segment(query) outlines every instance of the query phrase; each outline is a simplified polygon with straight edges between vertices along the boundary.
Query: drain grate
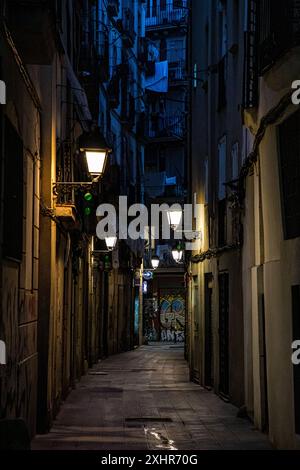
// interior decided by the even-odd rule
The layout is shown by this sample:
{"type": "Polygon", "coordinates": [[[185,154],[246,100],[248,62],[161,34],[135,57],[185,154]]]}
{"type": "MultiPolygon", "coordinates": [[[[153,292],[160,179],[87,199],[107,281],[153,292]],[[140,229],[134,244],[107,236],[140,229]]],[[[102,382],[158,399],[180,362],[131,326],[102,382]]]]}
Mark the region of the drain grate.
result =
{"type": "MultiPolygon", "coordinates": [[[[104,374],[120,372],[126,373],[133,372],[131,373],[149,372],[157,372],[157,369],[151,368],[153,369],[147,368],[149,369],[142,368],[140,369],[134,368],[132,369],[101,369],[103,370],[102,374],[104,375],[104,374]]],[[[95,375],[97,375],[96,373],[95,375]]]]}
{"type": "Polygon", "coordinates": [[[91,371],[87,374],[89,375],[96,376],[104,376],[109,375],[105,372],[99,372],[95,371],[91,371]]]}
{"type": "Polygon", "coordinates": [[[151,417],[147,416],[145,417],[133,417],[125,418],[125,422],[131,423],[134,422],[149,422],[164,423],[168,423],[173,422],[172,418],[168,417],[151,417]]]}
{"type": "Polygon", "coordinates": [[[94,387],[88,389],[92,392],[102,394],[100,393],[107,394],[119,394],[123,393],[123,389],[119,388],[105,387],[94,387]]]}

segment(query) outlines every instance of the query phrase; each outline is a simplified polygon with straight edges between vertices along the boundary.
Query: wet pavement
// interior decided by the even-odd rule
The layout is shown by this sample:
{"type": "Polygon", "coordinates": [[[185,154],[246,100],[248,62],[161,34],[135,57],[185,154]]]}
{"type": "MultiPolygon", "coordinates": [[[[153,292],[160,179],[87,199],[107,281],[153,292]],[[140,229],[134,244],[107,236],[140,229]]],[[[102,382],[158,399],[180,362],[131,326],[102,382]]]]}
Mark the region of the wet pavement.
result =
{"type": "Polygon", "coordinates": [[[32,443],[32,449],[59,450],[219,450],[223,449],[238,450],[271,449],[267,437],[256,430],[248,420],[237,418],[237,408],[220,400],[216,395],[189,381],[189,371],[183,356],[183,347],[179,345],[170,345],[152,344],[130,352],[108,358],[97,365],[80,382],[63,405],[50,433],[46,435],[36,437],[32,443]]]}

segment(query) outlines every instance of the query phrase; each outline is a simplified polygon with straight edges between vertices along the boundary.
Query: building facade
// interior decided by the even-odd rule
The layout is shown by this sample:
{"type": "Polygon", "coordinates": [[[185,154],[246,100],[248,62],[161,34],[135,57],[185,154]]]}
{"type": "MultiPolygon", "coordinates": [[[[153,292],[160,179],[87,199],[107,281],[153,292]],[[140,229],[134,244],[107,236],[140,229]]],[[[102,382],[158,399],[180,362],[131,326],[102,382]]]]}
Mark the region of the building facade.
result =
{"type": "Polygon", "coordinates": [[[141,244],[125,244],[109,254],[105,243],[96,238],[96,207],[103,202],[115,202],[117,195],[129,194],[132,201],[140,201],[143,189],[136,182],[143,170],[143,149],[135,137],[133,104],[139,106],[139,82],[142,78],[137,61],[143,2],[105,2],[105,12],[101,1],[22,2],[17,1],[1,2],[1,79],[6,85],[6,104],[1,106],[1,295],[0,336],[6,347],[6,365],[0,365],[1,424],[11,420],[22,419],[31,436],[48,431],[65,397],[91,365],[107,355],[131,348],[140,341],[141,308],[140,295],[140,271],[143,249],[141,244]],[[80,138],[98,128],[105,136],[113,152],[108,159],[104,177],[100,183],[92,182],[80,148],[80,138]],[[127,53],[135,79],[120,86],[122,114],[117,115],[109,89],[116,65],[126,64],[127,53]],[[114,64],[112,58],[116,35],[120,62],[114,64]],[[109,42],[101,32],[102,23],[109,32],[109,42]]]}
{"type": "MultiPolygon", "coordinates": [[[[142,117],[145,145],[145,195],[148,208],[151,204],[168,205],[179,204],[182,208],[186,198],[187,133],[188,77],[188,36],[190,16],[189,2],[172,0],[162,1],[147,0],[146,5],[146,43],[148,52],[145,84],[146,96],[146,112],[142,117]]],[[[184,341],[185,333],[185,289],[184,266],[176,264],[172,256],[172,249],[178,242],[171,231],[170,240],[164,240],[161,232],[156,240],[150,238],[145,262],[147,267],[151,269],[151,257],[156,254],[160,260],[159,268],[155,271],[154,280],[150,283],[147,302],[152,298],[154,321],[147,322],[147,336],[155,340],[169,341],[171,340],[184,341]]],[[[161,216],[166,218],[166,210],[161,216]]]]}
{"type": "MultiPolygon", "coordinates": [[[[99,94],[100,111],[99,124],[107,140],[113,149],[107,174],[103,187],[104,200],[118,208],[120,196],[127,197],[128,207],[144,201],[144,161],[145,145],[138,135],[139,116],[144,109],[144,59],[142,46],[145,36],[145,2],[134,0],[110,1],[99,1],[97,21],[98,25],[97,41],[103,76],[99,94]]],[[[108,353],[123,351],[141,343],[142,337],[140,329],[142,314],[141,289],[141,267],[144,245],[142,241],[120,240],[113,261],[114,269],[109,273],[108,332],[108,353]],[[125,309],[120,308],[123,304],[125,309]]]]}
{"type": "Polygon", "coordinates": [[[269,432],[270,440],[275,447],[294,449],[299,447],[299,366],[293,365],[291,358],[293,341],[299,339],[299,238],[300,234],[299,203],[299,128],[299,105],[293,104],[291,96],[293,82],[299,79],[300,35],[299,2],[249,2],[247,14],[247,54],[245,58],[245,95],[244,120],[248,135],[248,156],[244,166],[245,207],[243,261],[243,286],[246,321],[245,326],[245,355],[246,405],[252,412],[256,426],[269,432]]]}
{"type": "Polygon", "coordinates": [[[244,402],[244,381],[243,358],[244,353],[243,326],[242,273],[240,214],[233,197],[235,184],[242,163],[243,135],[241,115],[241,106],[243,94],[243,32],[239,27],[243,21],[243,8],[239,8],[239,2],[193,2],[192,17],[192,39],[191,78],[190,82],[192,111],[192,124],[190,135],[189,183],[191,188],[190,201],[196,200],[202,209],[198,230],[202,233],[202,246],[200,252],[193,252],[190,259],[189,286],[189,358],[192,379],[214,390],[240,407],[244,402]]]}
{"type": "Polygon", "coordinates": [[[299,79],[299,6],[297,2],[283,2],[253,1],[241,2],[229,1],[193,1],[191,74],[194,74],[191,87],[192,119],[189,174],[192,197],[196,192],[198,203],[203,204],[203,217],[198,227],[203,233],[202,249],[192,254],[189,272],[189,358],[192,378],[241,407],[260,430],[267,432],[275,448],[299,448],[299,366],[292,366],[292,341],[299,337],[299,205],[299,107],[292,103],[292,83],[299,79]]]}

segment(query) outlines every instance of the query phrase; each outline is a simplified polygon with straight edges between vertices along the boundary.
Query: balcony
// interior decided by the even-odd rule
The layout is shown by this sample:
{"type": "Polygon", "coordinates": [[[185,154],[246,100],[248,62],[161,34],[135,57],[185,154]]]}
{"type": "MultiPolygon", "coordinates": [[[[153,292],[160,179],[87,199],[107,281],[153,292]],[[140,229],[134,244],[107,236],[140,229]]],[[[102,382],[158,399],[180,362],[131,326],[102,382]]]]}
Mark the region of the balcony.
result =
{"type": "Polygon", "coordinates": [[[147,137],[151,139],[168,140],[181,140],[184,138],[186,130],[186,121],[185,114],[184,112],[173,115],[162,115],[159,113],[152,113],[149,120],[148,134],[147,137]]]}
{"type": "Polygon", "coordinates": [[[142,37],[140,38],[139,38],[138,57],[140,67],[144,67],[147,62],[148,62],[149,52],[149,42],[147,38],[143,37],[142,37]]]}
{"type": "Polygon", "coordinates": [[[300,45],[300,4],[298,0],[291,0],[288,2],[266,0],[262,0],[258,5],[259,23],[260,27],[258,33],[259,65],[259,71],[262,76],[284,53],[295,46],[300,45]]]}
{"type": "Polygon", "coordinates": [[[247,30],[244,34],[245,53],[244,60],[244,79],[243,102],[243,108],[248,109],[255,108],[258,103],[258,91],[259,85],[258,74],[257,39],[257,4],[256,0],[250,0],[248,4],[248,21],[247,30]]]}
{"type": "Polygon", "coordinates": [[[170,179],[174,180],[174,184],[169,184],[167,175],[165,171],[159,171],[155,168],[148,167],[149,162],[147,162],[147,155],[146,157],[146,161],[144,185],[147,196],[151,199],[157,199],[157,202],[164,203],[162,202],[167,202],[171,204],[176,203],[183,201],[185,194],[185,190],[184,183],[182,175],[179,175],[170,179]]]}
{"type": "Polygon", "coordinates": [[[183,60],[179,60],[181,61],[171,62],[169,64],[169,81],[171,85],[177,84],[178,82],[180,83],[186,80],[186,62],[183,60]]]}
{"type": "Polygon", "coordinates": [[[121,120],[123,124],[127,129],[128,130],[132,130],[133,127],[135,123],[135,101],[134,96],[127,91],[127,85],[125,82],[125,84],[122,96],[123,96],[122,101],[121,116],[121,120]]]}
{"type": "Polygon", "coordinates": [[[151,11],[152,15],[146,17],[146,28],[153,29],[151,28],[168,27],[176,27],[182,25],[186,25],[188,20],[188,10],[185,8],[174,8],[173,5],[168,5],[163,8],[158,7],[154,10],[151,11]]]}
{"type": "Polygon", "coordinates": [[[124,8],[122,14],[122,19],[118,19],[115,23],[116,29],[118,30],[122,37],[123,45],[128,48],[130,48],[134,46],[136,35],[134,28],[134,16],[130,8],[124,8]]]}
{"type": "Polygon", "coordinates": [[[53,59],[55,48],[55,44],[53,32],[54,26],[53,17],[52,2],[44,0],[39,2],[26,0],[10,0],[10,2],[6,2],[6,19],[11,33],[24,62],[28,64],[47,65],[51,64],[53,59]]]}
{"type": "Polygon", "coordinates": [[[115,17],[116,17],[119,15],[120,1],[118,0],[108,0],[107,5],[107,13],[110,18],[115,17]]]}
{"type": "Polygon", "coordinates": [[[99,66],[99,76],[100,82],[107,82],[109,79],[109,41],[107,32],[100,32],[99,35],[98,51],[99,57],[98,56],[99,66]]]}
{"type": "Polygon", "coordinates": [[[112,77],[108,85],[107,89],[108,97],[108,101],[111,108],[114,109],[118,108],[120,103],[120,79],[119,75],[115,73],[112,77]]]}

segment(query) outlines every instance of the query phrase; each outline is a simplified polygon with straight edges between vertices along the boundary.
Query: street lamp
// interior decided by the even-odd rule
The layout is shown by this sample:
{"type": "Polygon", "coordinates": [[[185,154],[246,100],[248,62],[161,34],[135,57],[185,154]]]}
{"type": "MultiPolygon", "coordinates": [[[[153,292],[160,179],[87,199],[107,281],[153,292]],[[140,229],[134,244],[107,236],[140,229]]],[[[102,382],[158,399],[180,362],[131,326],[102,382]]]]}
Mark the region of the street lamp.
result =
{"type": "Polygon", "coordinates": [[[173,258],[176,263],[181,263],[183,256],[183,250],[181,246],[179,245],[175,248],[173,248],[172,253],[173,258]]]}
{"type": "Polygon", "coordinates": [[[177,229],[181,222],[182,216],[182,209],[178,209],[174,210],[171,209],[167,211],[167,213],[168,221],[171,227],[174,231],[177,229]]]}
{"type": "Polygon", "coordinates": [[[116,245],[117,241],[117,236],[108,236],[110,237],[106,237],[105,240],[108,251],[113,251],[116,245]]]}
{"type": "Polygon", "coordinates": [[[79,139],[79,147],[81,152],[85,155],[87,166],[89,172],[92,177],[97,178],[103,175],[108,155],[113,151],[108,145],[100,131],[98,127],[90,133],[84,133],[79,139]]]}
{"type": "MultiPolygon", "coordinates": [[[[55,196],[65,195],[69,195],[71,190],[78,191],[82,191],[89,190],[89,195],[86,197],[91,197],[90,191],[98,182],[99,178],[103,175],[108,155],[113,151],[108,145],[103,136],[100,132],[99,128],[96,128],[89,133],[83,133],[78,140],[80,151],[84,154],[88,170],[93,180],[89,182],[60,181],[53,183],[53,192],[55,196]]],[[[87,202],[88,199],[84,198],[87,202]]]]}
{"type": "Polygon", "coordinates": [[[153,270],[155,270],[159,267],[160,261],[159,257],[155,255],[153,257],[152,255],[151,262],[153,270]]]}

